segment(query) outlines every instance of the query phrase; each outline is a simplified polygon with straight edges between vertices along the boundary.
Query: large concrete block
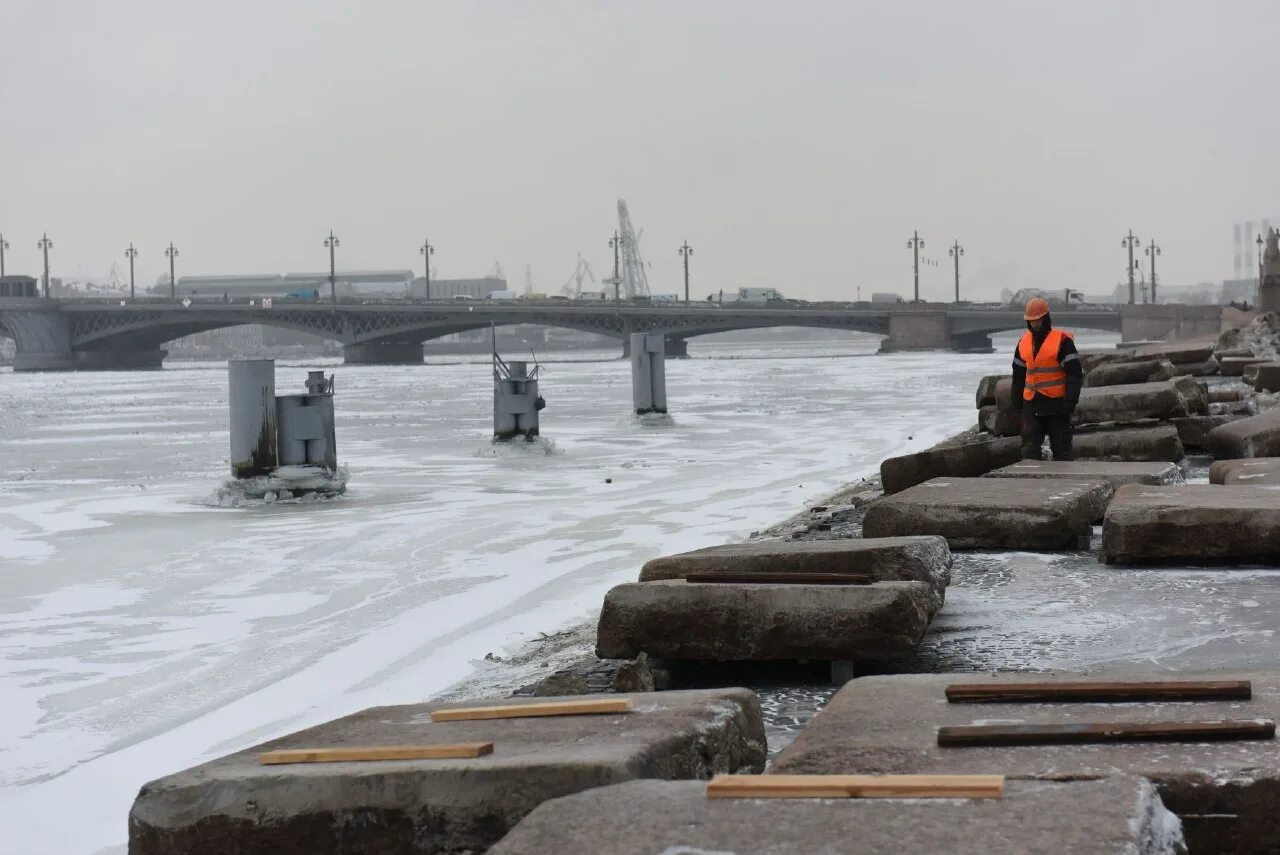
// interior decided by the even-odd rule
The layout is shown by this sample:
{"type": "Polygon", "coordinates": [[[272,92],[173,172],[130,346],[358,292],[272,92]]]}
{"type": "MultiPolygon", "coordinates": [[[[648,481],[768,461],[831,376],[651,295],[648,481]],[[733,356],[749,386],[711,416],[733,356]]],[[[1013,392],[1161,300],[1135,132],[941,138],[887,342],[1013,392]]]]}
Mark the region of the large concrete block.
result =
{"type": "Polygon", "coordinates": [[[1173,364],[1175,376],[1185,376],[1204,377],[1215,376],[1219,374],[1219,365],[1216,360],[1210,359],[1205,361],[1173,364]]]}
{"type": "Polygon", "coordinates": [[[545,855],[549,853],[608,853],[612,855],[722,855],[756,853],[768,855],[884,855],[888,853],[946,853],[950,855],[992,855],[996,853],[1040,853],[1168,855],[1184,852],[1180,820],[1165,808],[1151,783],[1135,776],[1102,780],[1068,782],[1007,780],[1002,799],[708,799],[704,783],[639,781],[597,789],[542,804],[490,851],[495,855],[545,855]]]}
{"type": "Polygon", "coordinates": [[[1106,481],[1114,487],[1130,484],[1164,485],[1180,483],[1184,480],[1181,469],[1175,463],[1163,462],[1112,462],[1092,460],[1083,460],[1060,462],[1027,460],[989,473],[984,477],[1057,479],[1106,481]]]}
{"type": "Polygon", "coordinates": [[[886,496],[870,505],[864,518],[864,534],[869,537],[917,535],[942,535],[953,549],[1016,549],[1038,551],[1075,548],[1081,536],[1090,534],[1092,521],[1100,518],[1114,489],[1105,481],[1065,481],[1048,483],[1032,479],[1006,478],[936,478],[892,496],[886,496]]]}
{"type": "Polygon", "coordinates": [[[1078,459],[1127,461],[1154,461],[1179,462],[1185,455],[1178,431],[1173,425],[1164,424],[1154,426],[1082,431],[1075,434],[1073,442],[1073,454],[1078,459]]]}
{"type": "Polygon", "coordinates": [[[1166,360],[1145,360],[1133,362],[1116,362],[1099,365],[1088,371],[1084,378],[1084,386],[1089,387],[1136,384],[1173,379],[1175,375],[1174,365],[1166,360]]]}
{"type": "Polygon", "coordinates": [[[1258,372],[1264,363],[1260,362],[1250,364],[1244,367],[1241,377],[1243,383],[1251,387],[1255,386],[1258,372]]]}
{"type": "Polygon", "coordinates": [[[1232,421],[1213,428],[1208,435],[1208,445],[1216,459],[1280,456],[1280,407],[1257,415],[1232,421]]]}
{"type": "Polygon", "coordinates": [[[1107,563],[1155,561],[1187,561],[1280,563],[1280,487],[1200,485],[1158,487],[1132,485],[1119,488],[1105,516],[1103,531],[1103,556],[1107,563]]]}
{"type": "Polygon", "coordinates": [[[1119,423],[1140,421],[1147,419],[1167,419],[1189,415],[1186,401],[1172,381],[1087,388],[1083,390],[1073,420],[1076,425],[1115,422],[1119,423]]]}
{"type": "MultiPolygon", "coordinates": [[[[1183,817],[1190,851],[1255,855],[1275,852],[1275,842],[1280,839],[1280,813],[1274,809],[1280,794],[1280,740],[1185,743],[1131,743],[1001,747],[939,748],[935,739],[939,726],[971,724],[980,720],[1033,724],[1048,723],[1280,718],[1280,679],[1275,672],[1176,673],[1153,669],[1141,672],[1092,673],[1089,680],[1155,679],[1252,679],[1253,700],[1103,704],[1099,703],[1041,704],[1027,703],[951,704],[944,697],[946,685],[961,682],[1040,682],[1055,676],[1042,674],[908,675],[860,678],[847,683],[771,766],[771,772],[782,774],[894,773],[899,774],[1002,774],[1015,778],[1073,779],[1133,775],[1153,780],[1167,808],[1183,817]]],[[[1079,679],[1081,675],[1059,675],[1066,679],[1079,679]]]]}
{"type": "Polygon", "coordinates": [[[1207,389],[1207,393],[1210,404],[1239,402],[1245,400],[1245,391],[1243,387],[1238,385],[1218,385],[1207,389]]]}
{"type": "Polygon", "coordinates": [[[1209,436],[1214,429],[1247,417],[1242,414],[1214,414],[1212,415],[1199,415],[1173,419],[1171,423],[1175,429],[1184,449],[1199,452],[1210,451],[1209,436]]]}
{"type": "Polygon", "coordinates": [[[1002,409],[995,405],[986,405],[979,410],[978,426],[980,430],[995,436],[1019,436],[1021,432],[1021,416],[1018,411],[1002,409]]]}
{"type": "Polygon", "coordinates": [[[999,438],[951,446],[934,448],[912,454],[889,458],[882,462],[880,470],[883,487],[886,493],[895,493],[938,476],[975,477],[1017,461],[1021,455],[1021,444],[1018,438],[999,438]]]}
{"type": "Polygon", "coordinates": [[[1180,376],[1171,381],[1182,397],[1186,405],[1188,415],[1203,415],[1208,413],[1209,398],[1205,383],[1190,376],[1180,376]]]}
{"type": "Polygon", "coordinates": [[[764,541],[716,546],[649,560],[641,569],[639,582],[686,578],[689,574],[814,573],[871,577],[875,581],[924,581],[941,594],[950,582],[951,553],[944,538],[938,537],[904,537],[899,538],[798,541],[764,541]]]}
{"type": "Polygon", "coordinates": [[[1130,351],[1131,359],[1157,359],[1169,361],[1174,364],[1199,363],[1212,359],[1216,343],[1209,341],[1197,341],[1195,342],[1163,342],[1139,346],[1130,351]]]}
{"type": "Polygon", "coordinates": [[[1222,376],[1241,377],[1246,367],[1267,362],[1266,358],[1254,356],[1219,356],[1217,360],[1219,364],[1219,372],[1222,376]]]}
{"type": "Polygon", "coordinates": [[[1269,362],[1258,366],[1253,384],[1255,390],[1270,392],[1280,391],[1280,362],[1269,362]]]}
{"type": "Polygon", "coordinates": [[[248,749],[143,785],[129,816],[130,855],[361,853],[454,853],[486,850],[542,801],[636,778],[707,778],[717,773],[762,770],[766,748],[760,704],[754,693],[741,689],[718,690],[647,693],[634,696],[635,712],[622,714],[447,722],[431,722],[429,712],[441,708],[528,702],[522,697],[455,704],[421,704],[373,708],[248,749]],[[493,741],[494,753],[477,759],[259,765],[258,754],[272,749],[391,745],[493,741]]]}
{"type": "Polygon", "coordinates": [[[1209,478],[1211,484],[1237,484],[1246,485],[1263,483],[1267,484],[1280,483],[1280,457],[1271,457],[1267,458],[1245,458],[1216,461],[1210,465],[1209,478]]]}
{"type": "Polygon", "coordinates": [[[931,618],[942,604],[938,592],[925,582],[880,582],[869,585],[690,583],[680,579],[618,585],[607,592],[598,625],[596,653],[602,658],[629,659],[643,652],[658,658],[719,661],[830,660],[881,660],[909,654],[919,645],[931,618]]]}
{"type": "Polygon", "coordinates": [[[977,409],[989,405],[997,404],[996,393],[996,387],[1000,380],[1009,378],[1009,374],[1004,374],[984,376],[979,382],[975,398],[977,409]]]}

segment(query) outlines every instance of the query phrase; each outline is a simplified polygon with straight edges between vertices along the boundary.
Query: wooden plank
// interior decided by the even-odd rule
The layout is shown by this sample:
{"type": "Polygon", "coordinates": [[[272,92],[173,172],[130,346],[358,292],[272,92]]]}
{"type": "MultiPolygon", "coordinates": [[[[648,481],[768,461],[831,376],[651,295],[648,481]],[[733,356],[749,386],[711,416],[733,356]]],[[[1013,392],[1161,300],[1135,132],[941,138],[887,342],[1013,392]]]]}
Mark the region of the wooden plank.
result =
{"type": "Polygon", "coordinates": [[[306,763],[361,762],[395,760],[450,759],[475,758],[493,753],[493,742],[475,742],[468,743],[330,748],[272,750],[259,755],[259,762],[266,765],[306,763]]]}
{"type": "Polygon", "coordinates": [[[810,775],[765,774],[761,775],[718,775],[707,785],[707,798],[1000,798],[1003,793],[1004,777],[999,775],[810,775]]]}
{"type": "Polygon", "coordinates": [[[530,703],[483,707],[459,708],[433,711],[430,716],[433,722],[498,719],[532,717],[590,715],[631,712],[634,707],[631,698],[603,698],[605,699],[530,703]]]}
{"type": "Polygon", "coordinates": [[[871,577],[860,575],[848,575],[825,573],[746,572],[742,573],[690,573],[683,578],[689,583],[735,584],[750,583],[838,585],[869,585],[874,581],[871,577]]]}
{"type": "Polygon", "coordinates": [[[948,685],[945,690],[948,701],[954,703],[1037,702],[1133,702],[1137,701],[1246,700],[1251,699],[1251,681],[1225,680],[1221,681],[1142,681],[1122,682],[1066,681],[1016,683],[965,683],[948,685]]]}
{"type": "Polygon", "coordinates": [[[1192,742],[1273,738],[1275,733],[1274,720],[1258,720],[1074,723],[1023,725],[968,725],[939,727],[936,744],[943,747],[1003,746],[1159,741],[1166,742],[1192,742]]]}

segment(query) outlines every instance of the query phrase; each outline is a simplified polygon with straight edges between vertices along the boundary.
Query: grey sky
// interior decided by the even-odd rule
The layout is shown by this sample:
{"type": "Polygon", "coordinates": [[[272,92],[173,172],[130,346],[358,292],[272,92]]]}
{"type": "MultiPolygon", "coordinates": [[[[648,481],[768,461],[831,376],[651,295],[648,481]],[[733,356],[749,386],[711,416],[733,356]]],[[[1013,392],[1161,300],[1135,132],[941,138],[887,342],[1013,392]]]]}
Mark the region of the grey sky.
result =
{"type": "Polygon", "coordinates": [[[9,270],[37,272],[40,232],[54,240],[53,273],[104,276],[130,240],[140,248],[139,276],[150,283],[164,269],[163,246],[171,239],[180,247],[179,274],[322,269],[327,263],[322,241],[331,226],[341,238],[339,267],[421,267],[417,248],[429,234],[441,277],[480,276],[498,259],[518,288],[529,263],[539,290],[553,291],[570,276],[578,251],[607,276],[616,198],[630,203],[655,292],[678,291],[680,242],[691,241],[695,295],[740,286],[776,286],[791,295],[815,298],[911,288],[909,236],[918,227],[939,267],[926,269],[922,296],[947,300],[952,290],[946,248],[955,237],[967,248],[961,275],[977,297],[1028,285],[1108,290],[1124,276],[1120,237],[1130,228],[1163,244],[1160,272],[1168,285],[1232,276],[1231,223],[1280,214],[1275,44],[1280,8],[1269,2],[632,2],[174,2],[0,0],[0,229],[10,241],[9,270]]]}

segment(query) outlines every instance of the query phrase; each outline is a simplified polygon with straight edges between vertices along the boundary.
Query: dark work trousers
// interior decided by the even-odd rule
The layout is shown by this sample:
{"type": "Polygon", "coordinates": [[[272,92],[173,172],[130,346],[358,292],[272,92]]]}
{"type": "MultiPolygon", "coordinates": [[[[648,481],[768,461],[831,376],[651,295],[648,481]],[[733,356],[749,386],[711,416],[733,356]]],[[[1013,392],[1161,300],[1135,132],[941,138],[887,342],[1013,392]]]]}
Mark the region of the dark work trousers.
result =
{"type": "Polygon", "coordinates": [[[1072,461],[1072,438],[1071,415],[1061,414],[1039,416],[1024,412],[1022,418],[1022,442],[1021,457],[1025,460],[1043,460],[1042,448],[1044,437],[1048,436],[1054,461],[1072,461]]]}

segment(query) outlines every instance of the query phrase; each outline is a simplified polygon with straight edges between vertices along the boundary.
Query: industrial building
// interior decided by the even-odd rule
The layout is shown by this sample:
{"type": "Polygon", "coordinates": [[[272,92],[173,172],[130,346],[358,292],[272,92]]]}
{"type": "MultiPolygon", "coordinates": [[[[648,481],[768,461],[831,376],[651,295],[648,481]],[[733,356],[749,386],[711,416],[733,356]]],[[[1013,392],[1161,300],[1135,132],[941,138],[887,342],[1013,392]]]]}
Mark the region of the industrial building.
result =
{"type": "MultiPolygon", "coordinates": [[[[177,278],[176,291],[177,296],[227,296],[232,298],[251,296],[283,296],[291,292],[316,291],[322,296],[328,296],[330,287],[329,273],[245,274],[202,276],[185,276],[177,278]]],[[[414,273],[409,270],[383,270],[379,271],[340,271],[335,274],[335,285],[339,296],[408,296],[414,273]]],[[[152,293],[167,295],[169,290],[166,282],[151,288],[152,293]]]]}
{"type": "MultiPolygon", "coordinates": [[[[481,299],[494,292],[507,290],[507,282],[503,277],[487,276],[482,278],[470,279],[433,279],[430,283],[430,298],[435,299],[452,299],[456,297],[467,297],[481,299]]],[[[427,296],[426,281],[422,276],[413,280],[411,288],[412,297],[423,298],[427,296]]]]}
{"type": "Polygon", "coordinates": [[[0,297],[34,298],[39,296],[38,281],[33,277],[22,275],[7,275],[0,278],[0,297]]]}

